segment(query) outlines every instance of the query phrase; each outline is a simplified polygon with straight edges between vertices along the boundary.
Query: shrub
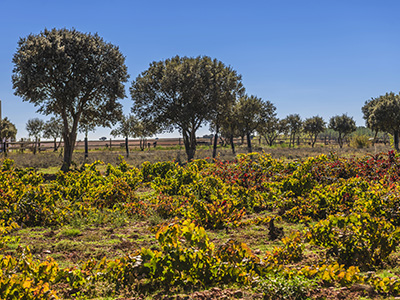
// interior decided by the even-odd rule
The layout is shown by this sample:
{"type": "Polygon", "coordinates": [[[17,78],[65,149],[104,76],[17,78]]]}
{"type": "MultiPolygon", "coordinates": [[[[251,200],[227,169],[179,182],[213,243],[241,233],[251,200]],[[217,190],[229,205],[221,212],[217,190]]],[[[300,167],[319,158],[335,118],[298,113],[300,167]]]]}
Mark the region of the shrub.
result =
{"type": "Polygon", "coordinates": [[[350,146],[354,148],[359,148],[357,149],[365,148],[369,147],[370,143],[369,137],[365,135],[356,135],[352,137],[350,141],[350,146]]]}
{"type": "Polygon", "coordinates": [[[317,245],[327,248],[327,255],[334,257],[341,263],[345,264],[347,267],[356,265],[365,270],[371,269],[382,264],[396,248],[399,244],[400,230],[396,228],[381,217],[373,217],[366,213],[357,214],[353,213],[347,216],[339,215],[331,215],[326,219],[321,221],[315,225],[309,230],[308,235],[309,240],[317,245]]]}
{"type": "Polygon", "coordinates": [[[259,283],[258,290],[263,293],[263,299],[279,300],[283,299],[288,300],[298,300],[305,299],[308,292],[317,285],[315,281],[301,276],[297,276],[293,278],[286,278],[285,276],[277,274],[277,275],[271,274],[267,276],[259,283]]]}

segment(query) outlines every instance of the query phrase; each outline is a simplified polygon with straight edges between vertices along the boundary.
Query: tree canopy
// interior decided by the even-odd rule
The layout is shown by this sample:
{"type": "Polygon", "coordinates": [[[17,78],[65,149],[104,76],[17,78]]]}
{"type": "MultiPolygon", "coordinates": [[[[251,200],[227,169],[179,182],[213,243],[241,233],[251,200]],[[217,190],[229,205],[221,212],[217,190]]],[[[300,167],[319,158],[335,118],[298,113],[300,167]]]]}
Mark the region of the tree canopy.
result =
{"type": "Polygon", "coordinates": [[[284,119],[284,123],[286,124],[287,129],[286,129],[289,134],[290,134],[289,139],[289,148],[292,144],[294,148],[296,135],[297,135],[301,132],[302,126],[303,123],[299,114],[290,114],[284,119]]]}
{"type": "Polygon", "coordinates": [[[381,131],[393,134],[394,146],[397,151],[399,150],[400,117],[400,95],[397,95],[391,92],[366,102],[362,109],[366,123],[367,127],[375,131],[381,131]]]}
{"type": "Polygon", "coordinates": [[[29,119],[26,124],[26,129],[28,132],[29,136],[33,136],[35,139],[34,148],[33,153],[36,154],[38,141],[40,138],[42,134],[44,127],[44,121],[38,118],[32,118],[34,119],[29,119]]]}
{"type": "Polygon", "coordinates": [[[308,134],[310,138],[311,142],[311,146],[314,147],[315,144],[317,139],[318,135],[324,131],[326,127],[326,123],[323,119],[322,117],[317,116],[313,116],[313,117],[305,119],[303,123],[303,129],[304,133],[308,134]]]}
{"type": "Polygon", "coordinates": [[[14,140],[16,138],[17,130],[14,124],[6,117],[4,119],[0,119],[0,142],[4,141],[2,140],[5,139],[10,139],[14,140]]]}
{"type": "Polygon", "coordinates": [[[338,115],[331,117],[329,123],[328,127],[333,130],[337,132],[338,132],[338,142],[341,149],[343,147],[344,139],[347,135],[353,132],[357,129],[354,119],[351,117],[347,116],[347,114],[344,114],[340,116],[338,115]]]}
{"type": "Polygon", "coordinates": [[[122,114],[121,104],[117,100],[125,97],[124,82],[128,81],[128,76],[124,57],[116,46],[105,42],[98,34],[90,34],[68,29],[47,29],[37,35],[33,34],[19,40],[17,50],[13,58],[14,66],[12,80],[16,95],[38,107],[38,112],[48,115],[52,114],[61,118],[63,123],[64,159],[62,170],[68,170],[71,163],[79,122],[100,126],[109,126],[116,123],[122,114]]]}
{"type": "Polygon", "coordinates": [[[239,131],[242,131],[247,138],[247,142],[248,152],[252,152],[251,135],[254,131],[261,126],[268,116],[274,113],[274,107],[272,103],[268,101],[263,101],[262,99],[252,95],[252,96],[245,95],[239,99],[237,106],[237,120],[239,131]]]}
{"type": "Polygon", "coordinates": [[[205,56],[201,56],[194,58],[176,56],[162,61],[151,63],[149,68],[138,76],[132,83],[130,91],[133,102],[132,112],[148,126],[157,126],[157,132],[166,132],[178,129],[182,135],[188,160],[193,159],[196,151],[196,131],[207,122],[213,121],[216,125],[222,120],[221,111],[222,107],[229,106],[243,91],[240,77],[234,70],[215,59],[205,56]]]}
{"type": "Polygon", "coordinates": [[[59,137],[60,141],[59,146],[60,144],[62,139],[64,126],[63,128],[62,120],[52,117],[51,119],[47,121],[44,125],[43,132],[43,137],[47,139],[53,139],[54,143],[54,151],[57,151],[58,148],[57,144],[57,140],[59,137]]]}
{"type": "Polygon", "coordinates": [[[282,122],[278,118],[276,113],[276,109],[275,105],[268,101],[265,104],[265,110],[261,119],[258,128],[257,126],[257,131],[260,135],[264,137],[268,145],[272,146],[278,136],[282,131],[282,122]]]}

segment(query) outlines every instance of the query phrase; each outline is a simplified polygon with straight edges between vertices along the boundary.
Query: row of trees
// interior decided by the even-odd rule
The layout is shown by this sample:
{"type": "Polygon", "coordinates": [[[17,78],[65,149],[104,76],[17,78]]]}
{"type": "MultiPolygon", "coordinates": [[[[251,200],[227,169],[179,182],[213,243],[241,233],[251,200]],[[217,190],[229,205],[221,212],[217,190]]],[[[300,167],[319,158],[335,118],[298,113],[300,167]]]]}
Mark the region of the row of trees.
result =
{"type": "MultiPolygon", "coordinates": [[[[252,152],[252,141],[253,133],[257,132],[259,136],[264,138],[266,142],[269,146],[273,146],[279,136],[289,136],[289,147],[294,147],[296,139],[300,134],[307,135],[313,148],[319,135],[325,132],[328,128],[334,131],[340,147],[342,147],[344,139],[347,135],[355,131],[356,128],[354,120],[346,115],[331,117],[328,127],[322,117],[316,116],[302,120],[298,114],[290,115],[283,119],[278,119],[275,112],[276,110],[275,106],[269,102],[264,102],[260,99],[255,97],[250,97],[250,99],[240,99],[238,107],[234,109],[238,113],[234,115],[235,121],[229,122],[221,123],[221,136],[224,140],[228,140],[232,148],[233,153],[235,153],[235,145],[233,141],[235,137],[242,137],[242,143],[245,137],[247,141],[248,152],[252,152]]],[[[40,138],[52,139],[54,144],[54,151],[57,151],[62,141],[62,135],[63,127],[61,123],[53,117],[49,121],[45,122],[38,118],[29,119],[26,124],[26,129],[30,137],[34,137],[34,144],[33,153],[35,154],[40,143],[40,138]]],[[[123,116],[119,126],[111,131],[111,135],[115,137],[120,136],[125,138],[126,155],[129,157],[129,151],[128,142],[129,138],[139,138],[141,151],[145,149],[147,145],[147,138],[155,133],[148,128],[133,115],[123,116]]],[[[79,131],[87,133],[84,126],[79,131]]]]}
{"type": "Polygon", "coordinates": [[[52,139],[54,143],[54,151],[57,151],[61,143],[62,139],[63,131],[63,126],[59,119],[58,121],[56,118],[52,117],[51,119],[46,122],[38,118],[29,119],[26,124],[26,129],[30,137],[31,135],[35,140],[33,152],[35,155],[39,144],[40,138],[42,137],[46,139],[52,139]],[[57,139],[60,141],[57,143],[57,139]]]}
{"type": "MultiPolygon", "coordinates": [[[[253,96],[246,95],[241,77],[235,70],[219,61],[206,56],[192,58],[179,56],[153,63],[133,81],[130,87],[130,93],[133,104],[130,116],[122,116],[122,107],[118,100],[125,97],[124,83],[129,79],[124,57],[116,46],[106,42],[96,34],[89,34],[67,29],[52,29],[20,39],[13,60],[14,66],[12,80],[16,95],[38,107],[38,112],[48,115],[53,115],[62,125],[62,135],[64,142],[64,162],[61,170],[67,171],[70,166],[78,129],[86,133],[96,126],[105,126],[110,127],[120,121],[120,126],[111,133],[129,138],[129,136],[142,138],[158,133],[178,130],[182,135],[188,160],[193,159],[196,149],[196,131],[207,123],[215,136],[213,156],[215,156],[218,136],[222,134],[232,142],[234,136],[247,137],[249,152],[252,148],[250,135],[255,131],[264,136],[271,146],[279,134],[287,131],[290,135],[290,145],[294,145],[295,139],[301,128],[310,135],[313,146],[319,132],[323,131],[326,122],[320,117],[316,116],[302,122],[298,115],[291,115],[282,120],[277,120],[275,107],[272,103],[253,96]]],[[[332,117],[329,123],[329,128],[339,131],[339,143],[342,147],[344,136],[355,129],[354,120],[346,115],[332,117]]]]}

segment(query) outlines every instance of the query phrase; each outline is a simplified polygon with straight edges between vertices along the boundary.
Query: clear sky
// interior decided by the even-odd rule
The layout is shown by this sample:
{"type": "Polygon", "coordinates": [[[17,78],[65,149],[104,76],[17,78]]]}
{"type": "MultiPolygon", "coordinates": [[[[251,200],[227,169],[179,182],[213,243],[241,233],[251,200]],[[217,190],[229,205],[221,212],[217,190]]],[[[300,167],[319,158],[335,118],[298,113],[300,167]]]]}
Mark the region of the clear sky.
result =
{"type": "MultiPolygon", "coordinates": [[[[247,93],[275,103],[280,118],[297,112],[303,118],[319,115],[327,121],[334,115],[345,113],[353,117],[359,126],[364,125],[361,109],[365,101],[391,91],[398,93],[400,88],[400,0],[370,0],[242,0],[186,1],[162,0],[153,1],[91,0],[0,0],[0,98],[2,102],[2,115],[9,118],[18,128],[17,138],[28,137],[25,126],[27,120],[36,117],[46,120],[50,118],[36,113],[36,107],[13,94],[11,79],[13,66],[12,60],[19,39],[31,33],[38,34],[45,28],[74,28],[83,32],[99,33],[106,41],[118,46],[126,59],[130,81],[126,84],[127,98],[121,100],[125,113],[129,113],[132,103],[128,91],[131,81],[148,68],[149,63],[177,55],[190,56],[206,55],[221,61],[238,71],[242,76],[247,93]]],[[[97,128],[88,138],[110,137],[110,129],[97,128]]],[[[199,132],[200,136],[208,133],[208,126],[199,132]]]]}

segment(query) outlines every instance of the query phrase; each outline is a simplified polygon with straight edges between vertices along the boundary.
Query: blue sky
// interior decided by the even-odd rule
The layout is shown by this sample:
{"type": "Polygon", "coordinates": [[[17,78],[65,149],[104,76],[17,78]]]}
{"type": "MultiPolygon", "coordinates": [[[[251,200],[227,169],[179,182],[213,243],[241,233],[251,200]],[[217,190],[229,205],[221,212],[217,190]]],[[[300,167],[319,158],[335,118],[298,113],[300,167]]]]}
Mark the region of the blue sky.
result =
{"type": "MultiPolygon", "coordinates": [[[[188,56],[206,55],[219,60],[232,67],[242,75],[244,85],[248,94],[258,96],[275,104],[279,118],[283,118],[289,114],[298,113],[303,118],[319,115],[327,121],[334,115],[345,113],[353,117],[358,125],[364,125],[361,109],[365,101],[391,91],[399,93],[400,85],[400,1],[336,0],[301,1],[297,0],[199,1],[158,1],[52,0],[0,0],[0,98],[2,102],[2,115],[8,117],[18,128],[18,139],[28,136],[24,126],[29,118],[39,117],[45,120],[49,118],[36,113],[33,105],[14,96],[11,81],[13,65],[12,60],[19,38],[32,33],[37,34],[45,28],[74,28],[83,32],[99,33],[106,41],[118,46],[125,57],[131,82],[126,84],[127,98],[120,101],[128,114],[132,105],[128,90],[132,80],[148,68],[149,63],[177,55],[188,56]]],[[[88,137],[95,139],[101,136],[110,136],[110,129],[99,128],[88,137]]],[[[197,133],[201,135],[208,133],[208,126],[197,133]]]]}

